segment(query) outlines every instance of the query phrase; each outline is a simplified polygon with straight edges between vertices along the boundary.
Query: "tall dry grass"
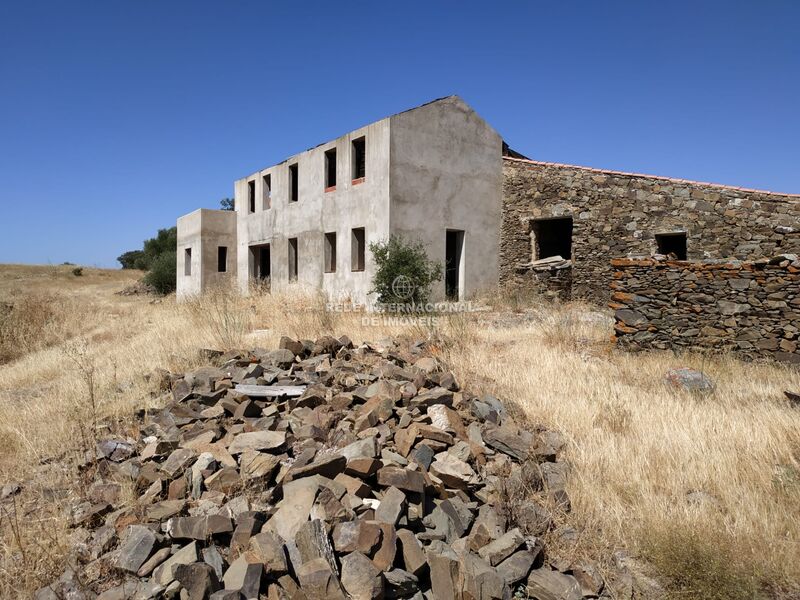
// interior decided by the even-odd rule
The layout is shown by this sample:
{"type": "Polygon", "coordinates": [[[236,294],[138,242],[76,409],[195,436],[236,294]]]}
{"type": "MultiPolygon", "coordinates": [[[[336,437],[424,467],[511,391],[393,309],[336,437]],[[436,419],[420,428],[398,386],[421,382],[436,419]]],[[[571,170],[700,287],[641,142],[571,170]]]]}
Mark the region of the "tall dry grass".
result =
{"type": "Polygon", "coordinates": [[[0,482],[21,481],[26,487],[11,509],[6,502],[0,516],[0,597],[25,597],[62,569],[68,531],[61,512],[77,474],[73,460],[80,452],[88,421],[104,435],[117,419],[127,428],[132,410],[162,402],[149,372],[160,367],[179,372],[201,364],[200,348],[274,347],[281,335],[310,339],[322,334],[347,335],[356,342],[396,335],[428,337],[462,382],[476,392],[495,393],[532,421],[562,432],[568,442],[566,455],[572,467],[568,488],[573,507],[567,523],[581,530],[577,546],[554,546],[567,557],[590,557],[607,563],[612,551],[622,548],[650,560],[681,598],[756,597],[757,593],[799,594],[800,568],[800,438],[797,412],[783,400],[782,389],[800,389],[800,374],[777,365],[748,364],[724,357],[621,354],[610,346],[607,317],[581,305],[531,307],[515,300],[513,309],[441,316],[436,327],[392,323],[355,313],[327,311],[323,298],[298,288],[287,293],[242,298],[224,288],[185,304],[113,296],[110,282],[86,280],[76,293],[85,322],[54,346],[40,348],[0,368],[0,482]],[[703,398],[671,390],[663,384],[663,372],[674,366],[699,366],[717,382],[716,392],[703,398]],[[94,400],[90,398],[86,372],[91,371],[94,400]],[[77,347],[82,367],[73,360],[77,347]]]}

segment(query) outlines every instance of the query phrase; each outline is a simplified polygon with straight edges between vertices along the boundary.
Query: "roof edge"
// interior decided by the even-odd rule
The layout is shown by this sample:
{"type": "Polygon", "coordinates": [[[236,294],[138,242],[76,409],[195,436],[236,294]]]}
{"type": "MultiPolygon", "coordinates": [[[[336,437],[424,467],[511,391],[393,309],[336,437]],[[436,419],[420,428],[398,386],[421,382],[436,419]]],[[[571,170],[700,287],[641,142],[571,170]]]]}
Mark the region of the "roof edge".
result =
{"type": "Polygon", "coordinates": [[[525,163],[545,167],[568,168],[577,169],[604,174],[646,178],[679,183],[691,184],[750,193],[754,193],[779,196],[790,198],[800,199],[800,194],[786,193],[714,183],[664,176],[589,167],[585,166],[517,158],[507,156],[503,156],[502,159],[510,162],[525,163]]]}

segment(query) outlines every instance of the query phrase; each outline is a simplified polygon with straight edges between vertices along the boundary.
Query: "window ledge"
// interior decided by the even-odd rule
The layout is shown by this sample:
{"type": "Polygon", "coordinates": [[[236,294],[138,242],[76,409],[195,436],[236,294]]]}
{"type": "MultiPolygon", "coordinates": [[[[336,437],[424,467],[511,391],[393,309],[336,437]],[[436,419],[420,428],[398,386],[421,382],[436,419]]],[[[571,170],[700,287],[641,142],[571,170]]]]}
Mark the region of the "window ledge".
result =
{"type": "Polygon", "coordinates": [[[352,185],[358,185],[364,182],[365,181],[365,177],[360,177],[362,178],[357,178],[352,180],[352,185]]]}
{"type": "Polygon", "coordinates": [[[351,272],[363,272],[366,270],[362,268],[363,269],[351,269],[351,272]]]}
{"type": "Polygon", "coordinates": [[[336,189],[336,185],[332,185],[334,186],[330,186],[323,189],[325,193],[335,191],[336,189]]]}

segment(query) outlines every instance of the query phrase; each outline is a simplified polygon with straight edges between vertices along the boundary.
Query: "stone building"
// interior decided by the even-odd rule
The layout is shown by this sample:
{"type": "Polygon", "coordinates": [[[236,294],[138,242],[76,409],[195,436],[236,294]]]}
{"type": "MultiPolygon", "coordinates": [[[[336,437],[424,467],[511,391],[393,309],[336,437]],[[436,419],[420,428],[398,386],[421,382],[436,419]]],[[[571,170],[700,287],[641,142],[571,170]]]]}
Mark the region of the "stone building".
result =
{"type": "Polygon", "coordinates": [[[508,148],[497,133],[459,98],[452,96],[391,116],[242,178],[235,183],[236,212],[200,210],[178,219],[178,297],[187,297],[224,278],[234,278],[245,293],[261,279],[279,291],[295,281],[323,292],[331,299],[367,303],[374,269],[368,245],[397,233],[423,242],[429,256],[445,265],[445,279],[434,291],[434,299],[462,299],[499,287],[557,290],[560,294],[603,302],[610,296],[611,259],[662,254],[679,259],[755,259],[800,251],[800,196],[530,160],[508,148]]]}
{"type": "Polygon", "coordinates": [[[612,259],[663,254],[682,260],[755,259],[786,253],[800,253],[800,195],[791,195],[662,177],[535,161],[505,156],[503,162],[502,225],[500,235],[500,282],[507,286],[556,289],[565,293],[602,302],[608,299],[612,259]],[[547,260],[557,256],[565,260],[547,260]]]}

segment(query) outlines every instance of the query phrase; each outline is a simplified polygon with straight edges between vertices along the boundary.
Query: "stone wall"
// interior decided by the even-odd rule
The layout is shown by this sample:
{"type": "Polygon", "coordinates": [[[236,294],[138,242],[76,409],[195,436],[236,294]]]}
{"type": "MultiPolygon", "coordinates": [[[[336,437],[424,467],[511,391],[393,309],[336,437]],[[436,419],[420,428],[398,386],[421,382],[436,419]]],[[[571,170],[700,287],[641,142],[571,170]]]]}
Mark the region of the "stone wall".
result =
{"type": "Polygon", "coordinates": [[[673,261],[650,259],[619,259],[610,261],[613,271],[611,307],[615,309],[615,336],[621,347],[633,350],[646,348],[667,349],[709,349],[713,351],[732,351],[749,358],[764,356],[799,364],[798,334],[800,330],[800,261],[795,254],[751,262],[711,262],[673,261]]]}
{"type": "Polygon", "coordinates": [[[800,196],[781,194],[682,180],[507,158],[503,160],[503,207],[500,247],[500,283],[507,286],[535,286],[532,270],[531,222],[540,219],[569,216],[573,218],[572,263],[572,296],[603,302],[608,300],[611,273],[610,260],[614,258],[653,255],[657,250],[655,235],[660,233],[687,232],[687,259],[692,260],[736,258],[751,260],[787,252],[800,253],[800,196]]]}

